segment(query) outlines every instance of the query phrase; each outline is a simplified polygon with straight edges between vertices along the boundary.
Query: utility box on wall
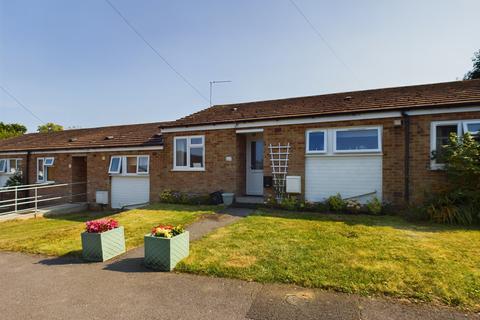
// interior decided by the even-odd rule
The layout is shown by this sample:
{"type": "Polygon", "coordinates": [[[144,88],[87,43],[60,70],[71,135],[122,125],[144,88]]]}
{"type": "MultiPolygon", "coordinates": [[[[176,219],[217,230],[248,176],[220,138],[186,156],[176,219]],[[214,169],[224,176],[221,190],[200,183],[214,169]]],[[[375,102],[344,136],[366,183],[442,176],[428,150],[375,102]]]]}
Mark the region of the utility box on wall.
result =
{"type": "Polygon", "coordinates": [[[297,194],[301,193],[301,176],[287,176],[286,179],[286,192],[289,193],[297,193],[297,194]]]}
{"type": "Polygon", "coordinates": [[[97,204],[108,205],[109,201],[108,191],[98,191],[97,189],[96,194],[96,202],[97,204]]]}

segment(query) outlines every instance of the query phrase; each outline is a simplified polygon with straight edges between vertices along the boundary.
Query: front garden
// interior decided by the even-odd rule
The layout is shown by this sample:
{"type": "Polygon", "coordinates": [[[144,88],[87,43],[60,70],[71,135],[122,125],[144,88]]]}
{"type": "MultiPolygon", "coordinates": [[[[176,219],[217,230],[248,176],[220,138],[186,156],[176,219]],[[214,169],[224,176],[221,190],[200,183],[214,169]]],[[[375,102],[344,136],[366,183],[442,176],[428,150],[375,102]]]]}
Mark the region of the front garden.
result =
{"type": "Polygon", "coordinates": [[[308,287],[313,287],[366,295],[385,295],[450,305],[465,309],[480,310],[480,229],[476,227],[458,227],[435,224],[412,224],[399,217],[384,216],[332,214],[320,214],[304,212],[293,213],[274,209],[264,209],[234,224],[216,231],[199,241],[192,244],[190,256],[176,267],[180,271],[223,277],[230,277],[252,281],[290,283],[308,287]]]}
{"type": "Polygon", "coordinates": [[[160,224],[175,225],[188,225],[206,214],[211,214],[215,212],[215,206],[192,206],[161,204],[156,204],[144,208],[131,210],[115,214],[111,212],[96,213],[94,212],[55,216],[47,218],[8,221],[0,223],[0,250],[60,256],[68,254],[80,256],[82,252],[82,246],[80,234],[85,231],[85,222],[93,219],[108,218],[115,219],[125,230],[125,240],[127,250],[143,245],[144,235],[151,231],[152,226],[160,224]]]}

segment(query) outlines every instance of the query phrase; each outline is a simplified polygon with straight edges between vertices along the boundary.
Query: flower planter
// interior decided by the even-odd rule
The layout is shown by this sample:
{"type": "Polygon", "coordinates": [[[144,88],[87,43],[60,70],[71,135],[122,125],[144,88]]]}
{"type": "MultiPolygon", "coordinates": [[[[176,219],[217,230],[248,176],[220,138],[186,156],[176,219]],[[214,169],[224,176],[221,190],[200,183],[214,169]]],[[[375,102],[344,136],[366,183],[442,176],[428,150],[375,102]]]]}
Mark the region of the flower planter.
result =
{"type": "Polygon", "coordinates": [[[81,234],[83,254],[84,260],[102,262],[108,260],[125,252],[125,248],[124,227],[119,227],[111,230],[99,233],[91,233],[85,232],[81,234]]]}
{"type": "Polygon", "coordinates": [[[165,238],[152,236],[151,234],[145,235],[144,240],[144,251],[145,249],[144,259],[145,265],[150,268],[162,271],[169,271],[173,270],[177,263],[189,255],[189,232],[186,231],[171,238],[165,238]]]}

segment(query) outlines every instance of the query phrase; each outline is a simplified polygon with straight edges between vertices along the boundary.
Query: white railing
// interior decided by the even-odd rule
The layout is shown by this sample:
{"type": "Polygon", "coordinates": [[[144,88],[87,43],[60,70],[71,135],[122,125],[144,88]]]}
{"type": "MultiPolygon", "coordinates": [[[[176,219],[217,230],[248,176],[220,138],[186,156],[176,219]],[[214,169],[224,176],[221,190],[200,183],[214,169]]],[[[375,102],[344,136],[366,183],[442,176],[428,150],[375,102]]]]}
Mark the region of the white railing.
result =
{"type": "Polygon", "coordinates": [[[86,182],[77,182],[73,183],[63,183],[61,184],[47,183],[4,187],[0,188],[0,195],[5,194],[13,194],[12,199],[0,200],[0,216],[15,213],[21,213],[33,211],[36,216],[41,204],[52,201],[70,198],[72,201],[75,197],[86,196],[87,192],[74,194],[72,189],[66,191],[68,192],[53,194],[39,194],[39,190],[58,188],[67,188],[76,185],[86,184],[86,182]],[[28,195],[23,197],[19,197],[19,193],[24,191],[28,192],[28,195]],[[33,193],[33,195],[29,194],[33,193]],[[10,210],[6,209],[10,208],[10,210]]]}

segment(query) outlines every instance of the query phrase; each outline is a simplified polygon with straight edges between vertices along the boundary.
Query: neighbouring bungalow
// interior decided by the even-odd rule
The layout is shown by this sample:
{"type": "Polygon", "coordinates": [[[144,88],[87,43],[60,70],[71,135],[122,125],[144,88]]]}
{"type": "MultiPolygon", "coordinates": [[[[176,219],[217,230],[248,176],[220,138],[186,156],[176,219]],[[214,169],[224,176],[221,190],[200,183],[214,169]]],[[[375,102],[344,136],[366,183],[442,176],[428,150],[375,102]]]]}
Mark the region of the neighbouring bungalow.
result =
{"type": "Polygon", "coordinates": [[[70,192],[87,194],[82,200],[94,205],[99,194],[106,195],[111,207],[116,208],[158,200],[159,194],[166,189],[195,193],[208,193],[220,190],[233,193],[237,196],[256,196],[260,199],[272,193],[272,177],[285,182],[286,192],[304,197],[307,201],[321,201],[339,192],[344,198],[358,199],[362,203],[373,196],[398,206],[421,201],[426,191],[439,190],[446,181],[441,161],[432,159],[431,154],[447,142],[450,132],[480,134],[480,79],[443,83],[370,90],[246,103],[213,106],[173,122],[155,123],[73,130],[44,134],[28,134],[0,142],[0,184],[16,171],[24,172],[25,184],[52,182],[59,183],[72,183],[70,192]]]}

